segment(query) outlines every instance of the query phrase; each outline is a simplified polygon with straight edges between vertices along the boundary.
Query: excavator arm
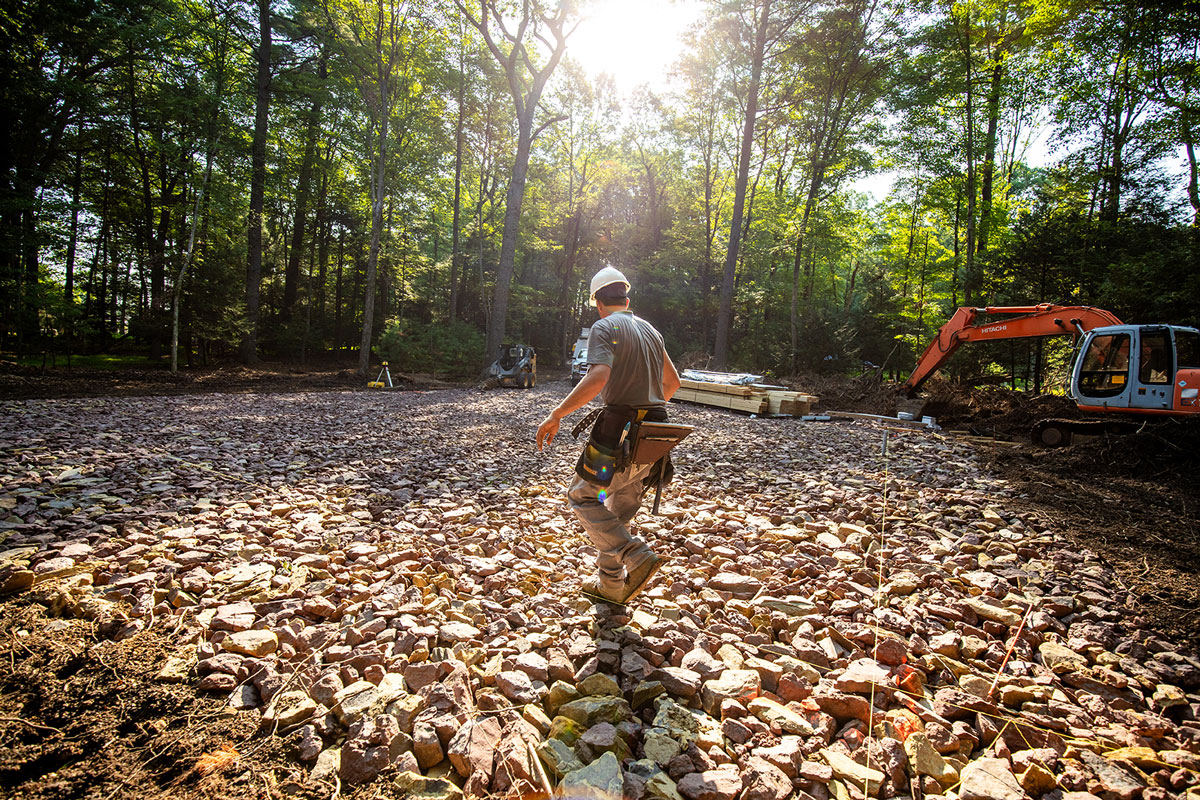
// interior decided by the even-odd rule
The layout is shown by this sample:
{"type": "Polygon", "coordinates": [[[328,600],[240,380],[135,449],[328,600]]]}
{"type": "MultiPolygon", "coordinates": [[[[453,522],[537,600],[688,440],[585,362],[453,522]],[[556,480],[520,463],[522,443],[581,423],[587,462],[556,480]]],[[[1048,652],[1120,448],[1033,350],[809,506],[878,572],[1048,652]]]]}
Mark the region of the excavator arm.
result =
{"type": "Polygon", "coordinates": [[[966,342],[1038,337],[1067,334],[1078,335],[1094,328],[1122,324],[1116,316],[1104,309],[1082,306],[1060,306],[1047,303],[1031,306],[997,307],[960,307],[925,349],[916,367],[901,389],[910,397],[914,396],[925,380],[944,365],[959,346],[966,342]],[[1011,318],[977,323],[977,317],[982,314],[993,315],[1018,315],[1011,318]]]}

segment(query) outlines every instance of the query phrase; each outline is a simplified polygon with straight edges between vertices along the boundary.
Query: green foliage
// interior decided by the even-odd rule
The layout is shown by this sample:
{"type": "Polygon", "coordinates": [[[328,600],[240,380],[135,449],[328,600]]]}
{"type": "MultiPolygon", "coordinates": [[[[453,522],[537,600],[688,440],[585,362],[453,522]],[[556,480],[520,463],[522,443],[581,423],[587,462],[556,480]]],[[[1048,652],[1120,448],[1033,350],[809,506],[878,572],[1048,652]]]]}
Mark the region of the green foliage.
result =
{"type": "Polygon", "coordinates": [[[409,320],[389,319],[385,324],[376,349],[378,356],[395,367],[398,371],[439,375],[455,378],[471,378],[478,372],[478,365],[483,360],[484,336],[473,326],[462,321],[450,324],[416,323],[409,320]]]}
{"type": "MultiPolygon", "coordinates": [[[[631,275],[634,309],[662,330],[672,353],[698,363],[713,350],[729,236],[741,237],[731,296],[730,366],[782,376],[799,369],[857,372],[864,359],[901,375],[957,305],[1053,302],[1099,304],[1132,321],[1196,322],[1200,302],[1200,204],[1176,173],[1194,166],[1200,73],[1195,70],[1196,17],[1170,4],[1052,2],[894,3],[825,0],[800,6],[775,3],[779,40],[764,64],[742,230],[729,230],[749,71],[746,3],[710,3],[681,58],[671,92],[640,90],[630,98],[564,60],[542,94],[513,255],[507,338],[538,347],[550,367],[592,316],[582,289],[591,273],[610,261],[631,275]],[[855,179],[884,168],[895,179],[892,195],[873,204],[855,190],[855,179]],[[1033,165],[1027,150],[1036,132],[1051,141],[1055,161],[1033,165]]],[[[223,0],[46,3],[18,0],[0,14],[0,97],[13,119],[0,135],[0,342],[8,351],[91,350],[105,346],[163,348],[193,223],[197,234],[179,309],[184,351],[229,354],[250,331],[246,304],[257,6],[223,0]]],[[[396,4],[375,0],[274,0],[258,340],[264,356],[295,361],[326,354],[354,356],[364,325],[375,199],[380,199],[374,316],[391,320],[374,338],[399,369],[471,377],[484,357],[481,332],[494,323],[505,215],[517,141],[516,110],[507,77],[475,28],[450,4],[396,4]]],[[[1053,347],[1015,346],[976,350],[949,369],[964,375],[1054,373],[1053,347]]]]}

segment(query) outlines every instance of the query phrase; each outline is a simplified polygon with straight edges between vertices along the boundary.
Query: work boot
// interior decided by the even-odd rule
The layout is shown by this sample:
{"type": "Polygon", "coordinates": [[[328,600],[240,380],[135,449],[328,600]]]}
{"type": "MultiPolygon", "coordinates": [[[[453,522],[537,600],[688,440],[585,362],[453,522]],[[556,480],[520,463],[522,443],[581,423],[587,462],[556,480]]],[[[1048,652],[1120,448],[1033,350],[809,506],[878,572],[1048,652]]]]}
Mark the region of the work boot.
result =
{"type": "Polygon", "coordinates": [[[581,590],[584,595],[616,605],[624,605],[624,600],[622,596],[623,589],[612,589],[604,586],[598,577],[591,577],[586,579],[582,582],[581,590]]]}
{"type": "Polygon", "coordinates": [[[625,590],[622,602],[627,603],[631,601],[647,587],[651,580],[664,563],[664,559],[651,555],[638,566],[628,571],[625,583],[625,590]]]}

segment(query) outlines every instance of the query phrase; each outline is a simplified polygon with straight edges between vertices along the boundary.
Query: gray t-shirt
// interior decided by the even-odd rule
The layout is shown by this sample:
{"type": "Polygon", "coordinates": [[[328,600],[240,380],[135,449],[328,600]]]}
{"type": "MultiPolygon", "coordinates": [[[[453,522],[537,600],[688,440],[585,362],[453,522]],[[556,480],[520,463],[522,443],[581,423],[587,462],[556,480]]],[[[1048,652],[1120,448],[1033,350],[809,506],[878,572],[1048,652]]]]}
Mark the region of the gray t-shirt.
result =
{"type": "Polygon", "coordinates": [[[641,408],[664,406],[666,402],[662,395],[662,381],[665,351],[662,335],[650,324],[626,310],[611,314],[593,324],[589,335],[587,355],[588,365],[603,364],[611,367],[611,374],[600,396],[606,405],[617,405],[641,408]]]}

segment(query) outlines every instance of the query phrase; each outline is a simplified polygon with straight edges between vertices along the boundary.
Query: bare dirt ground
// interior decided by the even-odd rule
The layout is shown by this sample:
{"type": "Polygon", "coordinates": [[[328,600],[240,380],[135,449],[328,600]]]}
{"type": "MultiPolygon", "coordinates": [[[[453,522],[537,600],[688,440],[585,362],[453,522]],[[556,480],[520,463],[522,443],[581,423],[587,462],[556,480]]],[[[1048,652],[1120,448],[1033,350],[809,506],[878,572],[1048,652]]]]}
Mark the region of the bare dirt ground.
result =
{"type": "MultiPolygon", "coordinates": [[[[1141,611],[1171,636],[1200,643],[1200,420],[1158,422],[1133,435],[1099,437],[1061,450],[1031,446],[1029,432],[1033,423],[1044,418],[1083,418],[1069,398],[1049,395],[1037,396],[1001,389],[970,389],[933,378],[925,388],[922,414],[934,416],[947,432],[968,434],[989,467],[1020,490],[1013,506],[1038,516],[1047,526],[1102,554],[1143,604],[1141,611]]],[[[821,397],[821,409],[893,415],[902,399],[895,389],[873,380],[810,375],[793,378],[790,382],[821,397]]]]}
{"type": "MultiPolygon", "coordinates": [[[[189,684],[164,684],[153,677],[179,641],[154,628],[117,642],[99,634],[93,622],[60,616],[26,595],[0,603],[0,787],[13,798],[104,798],[331,797],[333,786],[305,783],[305,770],[293,757],[293,742],[259,734],[249,715],[230,710],[224,698],[197,694],[189,684]]],[[[1071,413],[1059,401],[1001,392],[970,392],[935,385],[926,413],[936,413],[942,425],[1011,439],[1021,444],[976,444],[983,465],[1013,488],[1009,507],[1101,554],[1118,574],[1151,627],[1183,644],[1200,645],[1200,464],[1200,427],[1194,424],[1151,429],[1119,440],[1104,438],[1061,451],[1037,450],[1023,443],[1022,433],[1037,415],[1071,413]]],[[[357,390],[362,380],[345,370],[316,373],[240,369],[177,377],[161,373],[91,373],[55,371],[46,376],[10,370],[0,376],[0,399],[170,395],[218,392],[357,390]]],[[[822,394],[821,408],[892,413],[896,398],[889,390],[865,383],[811,378],[796,387],[822,394]]],[[[352,798],[390,796],[383,786],[369,784],[343,793],[352,798]]],[[[395,377],[409,388],[435,388],[437,380],[395,377]]],[[[567,390],[565,383],[552,396],[538,389],[544,406],[567,390]]]]}
{"type": "Polygon", "coordinates": [[[1135,434],[1099,437],[1057,450],[1029,445],[1030,424],[1043,418],[1072,418],[1082,416],[1068,399],[1055,396],[1036,397],[1004,390],[968,390],[935,382],[924,414],[936,414],[942,426],[1009,441],[1013,444],[979,445],[989,467],[1020,489],[1019,505],[1078,543],[1101,553],[1142,603],[1141,611],[1172,636],[1200,643],[1200,495],[1200,420],[1154,422],[1135,434]]]}
{"type": "Polygon", "coordinates": [[[17,600],[0,608],[0,658],[5,674],[0,679],[0,783],[8,797],[37,799],[113,797],[238,798],[242,797],[315,796],[302,788],[303,771],[289,759],[284,739],[255,736],[256,724],[212,696],[198,696],[191,686],[164,684],[154,677],[171,651],[170,638],[149,631],[118,643],[99,636],[91,622],[53,617],[39,603],[17,600]]]}

